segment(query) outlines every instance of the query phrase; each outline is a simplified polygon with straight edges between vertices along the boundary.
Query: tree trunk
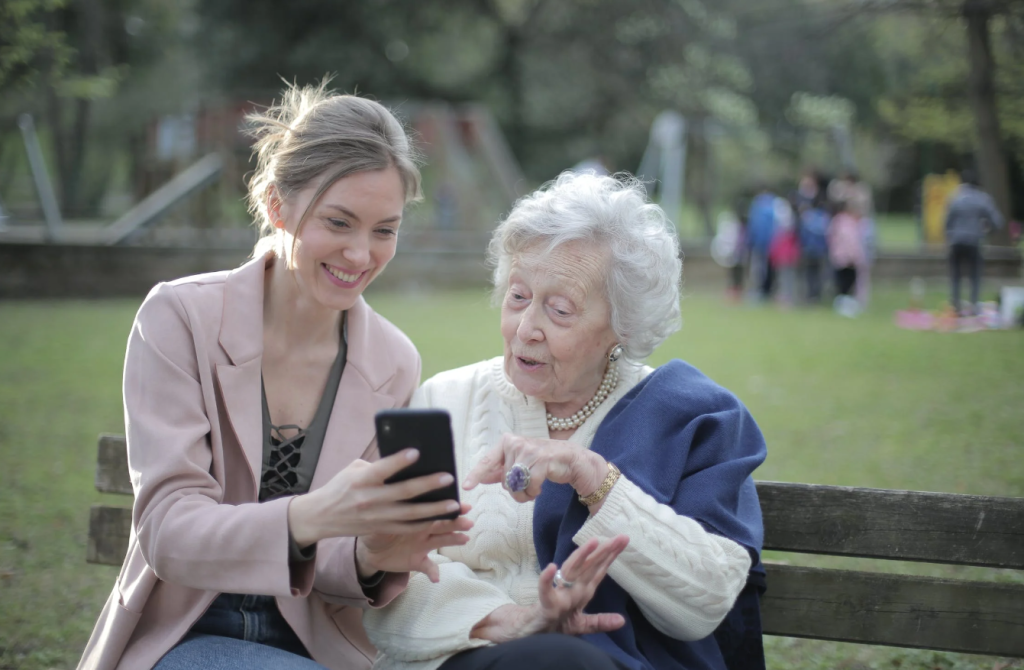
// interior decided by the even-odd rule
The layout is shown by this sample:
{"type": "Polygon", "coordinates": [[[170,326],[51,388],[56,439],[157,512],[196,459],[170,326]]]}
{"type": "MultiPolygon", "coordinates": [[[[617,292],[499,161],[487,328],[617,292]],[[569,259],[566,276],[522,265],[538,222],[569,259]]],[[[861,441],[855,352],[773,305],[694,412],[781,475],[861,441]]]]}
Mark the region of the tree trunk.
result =
{"type": "Polygon", "coordinates": [[[525,40],[519,28],[509,26],[505,42],[505,54],[501,67],[502,74],[506,82],[508,97],[507,135],[509,143],[514,153],[521,155],[525,133],[525,85],[522,65],[521,54],[525,40]]]}
{"type": "Polygon", "coordinates": [[[69,170],[69,158],[68,143],[65,131],[63,108],[65,101],[60,98],[53,84],[48,84],[47,97],[47,122],[50,128],[52,145],[54,154],[57,181],[59,192],[60,207],[66,214],[70,204],[67,197],[67,185],[69,170]]]}
{"type": "Polygon", "coordinates": [[[71,129],[68,137],[69,143],[67,174],[62,176],[62,186],[66,211],[72,216],[81,216],[81,184],[86,148],[86,138],[91,108],[91,100],[80,98],[74,101],[74,116],[71,129]]]}
{"type": "MultiPolygon", "coordinates": [[[[968,86],[968,97],[975,123],[976,139],[974,152],[981,187],[992,196],[1003,215],[1008,219],[1012,212],[1007,159],[1002,147],[996,101],[994,79],[995,65],[991,50],[989,27],[993,12],[989,0],[966,0],[963,7],[967,32],[969,69],[968,86]]],[[[1008,244],[1008,231],[1006,226],[991,238],[995,244],[1008,244]]]]}

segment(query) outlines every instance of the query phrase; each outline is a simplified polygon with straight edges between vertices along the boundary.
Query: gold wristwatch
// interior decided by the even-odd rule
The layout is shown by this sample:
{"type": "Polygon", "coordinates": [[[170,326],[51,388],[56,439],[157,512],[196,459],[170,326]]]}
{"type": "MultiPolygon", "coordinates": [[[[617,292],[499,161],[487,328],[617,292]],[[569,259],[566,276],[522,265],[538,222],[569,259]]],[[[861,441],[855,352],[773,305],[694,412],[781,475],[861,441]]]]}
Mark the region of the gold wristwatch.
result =
{"type": "Polygon", "coordinates": [[[607,464],[609,472],[598,489],[591,494],[585,497],[581,496],[578,497],[580,503],[588,507],[598,503],[604,499],[618,480],[621,474],[620,470],[612,463],[608,462],[607,464]]]}

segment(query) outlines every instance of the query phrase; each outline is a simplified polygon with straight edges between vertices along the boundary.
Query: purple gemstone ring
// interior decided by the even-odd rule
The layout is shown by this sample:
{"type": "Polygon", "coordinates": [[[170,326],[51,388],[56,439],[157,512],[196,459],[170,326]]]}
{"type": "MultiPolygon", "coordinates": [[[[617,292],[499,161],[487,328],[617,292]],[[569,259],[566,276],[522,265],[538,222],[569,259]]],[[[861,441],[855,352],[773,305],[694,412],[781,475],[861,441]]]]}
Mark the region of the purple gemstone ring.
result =
{"type": "Polygon", "coordinates": [[[505,475],[505,485],[508,490],[514,493],[523,491],[530,485],[531,479],[531,474],[528,467],[520,463],[515,463],[505,475]]]}

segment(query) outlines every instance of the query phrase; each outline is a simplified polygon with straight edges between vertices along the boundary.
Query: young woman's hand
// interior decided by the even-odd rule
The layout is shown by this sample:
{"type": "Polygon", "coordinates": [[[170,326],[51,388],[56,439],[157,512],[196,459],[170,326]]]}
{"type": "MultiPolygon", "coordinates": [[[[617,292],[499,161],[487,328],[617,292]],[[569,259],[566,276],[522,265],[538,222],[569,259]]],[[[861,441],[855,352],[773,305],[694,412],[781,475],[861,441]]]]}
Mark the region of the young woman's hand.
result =
{"type": "Polygon", "coordinates": [[[595,538],[590,540],[573,552],[560,568],[562,580],[556,585],[555,576],[559,569],[552,563],[541,572],[538,585],[539,602],[532,606],[506,605],[494,610],[474,627],[470,637],[485,639],[498,643],[542,632],[557,632],[573,635],[612,631],[622,627],[626,622],[620,614],[612,613],[588,614],[583,611],[606,574],[609,567],[628,544],[628,536],[620,535],[602,542],[595,538]]]}
{"type": "Polygon", "coordinates": [[[423,573],[434,583],[439,581],[439,568],[427,555],[432,551],[447,546],[458,546],[468,542],[468,536],[462,533],[472,528],[473,522],[465,517],[472,508],[463,502],[458,519],[432,521],[425,531],[405,534],[373,534],[359,537],[356,546],[356,562],[360,577],[368,577],[379,571],[394,572],[416,571],[423,573]]]}
{"type": "Polygon", "coordinates": [[[447,543],[442,545],[459,543],[452,533],[468,529],[468,520],[438,524],[424,519],[461,511],[459,503],[452,500],[418,503],[403,502],[419,495],[452,484],[452,475],[440,473],[385,485],[386,480],[418,459],[419,453],[414,449],[407,449],[373,463],[357,460],[338,473],[323,487],[294,498],[287,509],[290,532],[300,548],[330,537],[425,534],[447,543]]]}

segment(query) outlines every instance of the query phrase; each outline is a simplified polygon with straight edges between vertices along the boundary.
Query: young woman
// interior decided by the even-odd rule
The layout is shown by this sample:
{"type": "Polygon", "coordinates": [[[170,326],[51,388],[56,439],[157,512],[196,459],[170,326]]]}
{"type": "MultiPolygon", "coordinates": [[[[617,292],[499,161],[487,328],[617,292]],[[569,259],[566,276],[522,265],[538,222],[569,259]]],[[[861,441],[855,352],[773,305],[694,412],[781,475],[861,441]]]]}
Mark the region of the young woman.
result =
{"type": "Polygon", "coordinates": [[[450,502],[407,504],[403,500],[450,483],[450,475],[434,475],[388,486],[383,481],[418,457],[414,449],[377,461],[373,418],[377,410],[406,405],[419,382],[420,359],[409,339],[367,306],[361,294],[393,257],[405,204],[419,195],[420,178],[401,124],[381,105],[359,97],[330,94],[322,87],[287,90],[280,105],[250,117],[259,165],[249,184],[250,206],[262,231],[251,261],[235,270],[185,278],[156,286],[139,309],[129,340],[123,377],[129,464],[135,495],[132,532],[126,561],[81,660],[80,668],[369,668],[375,652],[360,624],[362,609],[384,606],[405,587],[410,569],[437,580],[438,569],[426,556],[432,549],[464,543],[471,524],[464,516],[452,521],[416,521],[452,511],[450,502]]]}

